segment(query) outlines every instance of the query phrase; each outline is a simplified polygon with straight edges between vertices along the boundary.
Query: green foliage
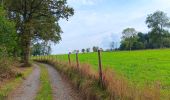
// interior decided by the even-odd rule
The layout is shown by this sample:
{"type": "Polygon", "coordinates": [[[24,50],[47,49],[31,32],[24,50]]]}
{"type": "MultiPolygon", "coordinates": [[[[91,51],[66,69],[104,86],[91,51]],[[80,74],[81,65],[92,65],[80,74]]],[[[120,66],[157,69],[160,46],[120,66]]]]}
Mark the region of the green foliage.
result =
{"type": "Polygon", "coordinates": [[[167,14],[161,11],[157,11],[152,14],[148,15],[148,17],[146,19],[146,23],[151,30],[149,33],[151,41],[149,41],[153,44],[154,44],[155,49],[156,48],[160,48],[164,47],[163,44],[164,39],[163,36],[166,32],[165,28],[168,28],[170,23],[167,14]]]}
{"type": "MultiPolygon", "coordinates": [[[[162,36],[161,41],[162,39],[162,43],[159,38],[158,40],[156,35],[154,35],[154,32],[147,33],[149,34],[139,32],[136,37],[133,38],[133,41],[131,41],[131,49],[133,50],[148,49],[153,49],[162,47],[165,48],[169,48],[170,46],[170,40],[169,42],[170,38],[170,33],[167,31],[162,31],[165,33],[160,36],[162,36]]],[[[129,40],[127,39],[122,39],[121,44],[119,49],[122,50],[128,50],[129,48],[129,40]]]]}
{"type": "Polygon", "coordinates": [[[84,52],[87,50],[83,49],[81,51],[82,53],[86,53],[84,52]]]}
{"type": "Polygon", "coordinates": [[[167,28],[169,28],[170,24],[169,19],[166,13],[165,13],[161,11],[157,11],[152,14],[149,14],[146,19],[146,23],[147,25],[151,30],[148,34],[144,34],[140,32],[139,31],[138,35],[134,28],[128,28],[124,30],[123,30],[122,34],[123,34],[121,43],[120,48],[120,50],[128,50],[128,47],[133,50],[142,49],[146,49],[163,48],[168,48],[170,47],[169,43],[170,44],[169,38],[170,34],[168,30],[164,29],[167,28]]]}
{"type": "Polygon", "coordinates": [[[157,11],[152,14],[149,14],[147,18],[146,19],[146,23],[148,26],[148,28],[155,29],[161,29],[162,31],[163,28],[168,26],[169,22],[169,17],[168,19],[167,14],[161,11],[157,11]]]}
{"type": "Polygon", "coordinates": [[[26,65],[30,62],[27,61],[29,60],[30,50],[30,45],[32,41],[38,39],[36,40],[50,41],[56,43],[57,43],[61,40],[61,36],[59,35],[63,32],[62,31],[58,23],[60,19],[67,19],[74,14],[74,12],[73,8],[69,7],[67,4],[67,0],[45,0],[47,1],[39,0],[5,0],[4,3],[5,8],[8,10],[8,18],[15,21],[17,30],[18,36],[19,39],[18,44],[22,50],[22,59],[26,65]]]}
{"type": "Polygon", "coordinates": [[[122,36],[123,34],[122,39],[130,39],[136,36],[137,32],[134,28],[127,28],[123,30],[122,34],[122,36]]]}
{"type": "Polygon", "coordinates": [[[1,57],[3,53],[4,54],[6,51],[8,55],[13,55],[10,53],[13,53],[14,49],[16,46],[16,40],[17,38],[15,28],[15,24],[11,21],[6,18],[6,14],[5,10],[1,7],[0,8],[0,53],[1,57]]]}
{"type": "Polygon", "coordinates": [[[16,39],[17,39],[15,31],[15,24],[6,18],[6,14],[5,10],[1,7],[0,8],[0,81],[2,81],[2,80],[15,77],[15,73],[12,68],[13,68],[14,62],[12,58],[11,60],[11,56],[13,56],[14,50],[16,47],[16,39]]]}
{"type": "Polygon", "coordinates": [[[88,54],[90,52],[90,48],[87,48],[86,51],[88,54]]]}
{"type": "Polygon", "coordinates": [[[49,43],[43,42],[42,43],[38,43],[34,44],[33,45],[31,52],[32,50],[32,54],[33,56],[44,55],[49,55],[51,53],[51,49],[50,45],[47,44],[49,43]]]}
{"type": "Polygon", "coordinates": [[[123,35],[122,38],[122,42],[121,40],[122,45],[121,48],[125,48],[127,51],[127,49],[131,50],[134,43],[135,42],[136,42],[138,38],[137,35],[137,31],[133,28],[127,28],[123,30],[122,35],[123,35]],[[123,46],[125,47],[122,47],[123,46]]]}

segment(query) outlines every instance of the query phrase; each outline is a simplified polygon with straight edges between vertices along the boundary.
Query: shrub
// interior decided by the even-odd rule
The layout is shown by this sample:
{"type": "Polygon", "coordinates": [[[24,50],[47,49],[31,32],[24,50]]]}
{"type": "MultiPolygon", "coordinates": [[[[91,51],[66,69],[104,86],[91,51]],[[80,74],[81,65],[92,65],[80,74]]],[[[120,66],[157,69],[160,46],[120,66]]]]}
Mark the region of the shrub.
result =
{"type": "Polygon", "coordinates": [[[22,76],[22,74],[13,66],[16,66],[16,64],[13,60],[12,58],[8,57],[6,51],[5,53],[5,49],[4,51],[1,47],[0,50],[1,48],[0,61],[0,83],[4,80],[16,77],[22,76]]]}

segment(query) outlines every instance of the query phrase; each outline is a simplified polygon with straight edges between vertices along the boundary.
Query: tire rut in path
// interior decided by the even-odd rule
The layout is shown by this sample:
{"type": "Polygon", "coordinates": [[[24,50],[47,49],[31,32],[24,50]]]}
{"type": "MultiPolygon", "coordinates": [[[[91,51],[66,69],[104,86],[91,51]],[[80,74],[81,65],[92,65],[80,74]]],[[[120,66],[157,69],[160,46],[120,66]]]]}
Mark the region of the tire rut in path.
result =
{"type": "Polygon", "coordinates": [[[39,81],[40,75],[40,69],[38,65],[34,64],[35,69],[34,67],[33,71],[29,77],[24,80],[24,81],[21,85],[20,87],[19,87],[13,92],[8,96],[7,100],[34,100],[34,98],[35,98],[39,88],[40,80],[39,81]]]}
{"type": "Polygon", "coordinates": [[[67,81],[63,79],[57,70],[51,66],[47,64],[43,64],[47,67],[49,73],[50,81],[52,86],[53,92],[53,99],[56,100],[83,100],[80,95],[79,95],[77,91],[76,92],[74,88],[73,90],[73,88],[67,81]]]}

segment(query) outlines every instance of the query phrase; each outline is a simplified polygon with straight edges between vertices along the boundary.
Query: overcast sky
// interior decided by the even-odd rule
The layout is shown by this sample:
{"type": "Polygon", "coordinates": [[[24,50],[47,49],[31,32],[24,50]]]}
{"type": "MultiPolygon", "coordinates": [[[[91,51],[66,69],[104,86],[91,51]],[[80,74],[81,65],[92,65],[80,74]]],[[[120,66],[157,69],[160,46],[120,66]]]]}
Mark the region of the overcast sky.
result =
{"type": "Polygon", "coordinates": [[[56,45],[52,45],[52,53],[55,54],[68,53],[68,52],[76,49],[80,50],[83,48],[90,48],[93,46],[98,46],[104,48],[109,48],[109,45],[111,41],[117,42],[119,45],[122,30],[128,27],[132,27],[141,32],[148,32],[149,30],[146,25],[145,22],[147,15],[152,13],[158,10],[164,11],[170,18],[170,0],[68,0],[68,2],[69,6],[73,7],[75,11],[75,14],[67,21],[64,20],[60,21],[60,24],[62,29],[64,33],[62,35],[62,41],[60,41],[60,43],[56,45]]]}

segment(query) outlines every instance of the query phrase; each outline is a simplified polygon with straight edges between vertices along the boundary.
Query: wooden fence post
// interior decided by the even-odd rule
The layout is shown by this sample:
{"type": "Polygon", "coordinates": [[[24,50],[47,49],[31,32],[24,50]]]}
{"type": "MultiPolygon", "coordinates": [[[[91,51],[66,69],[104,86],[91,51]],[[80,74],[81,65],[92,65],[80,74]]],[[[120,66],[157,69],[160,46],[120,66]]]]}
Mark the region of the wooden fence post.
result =
{"type": "Polygon", "coordinates": [[[79,63],[78,54],[78,50],[76,53],[76,56],[77,68],[79,68],[79,63]]]}
{"type": "Polygon", "coordinates": [[[69,65],[71,65],[71,61],[70,56],[71,52],[69,52],[68,57],[69,65]]]}
{"type": "Polygon", "coordinates": [[[98,50],[98,56],[99,68],[99,83],[103,88],[103,77],[102,68],[101,55],[101,50],[98,50]]]}

